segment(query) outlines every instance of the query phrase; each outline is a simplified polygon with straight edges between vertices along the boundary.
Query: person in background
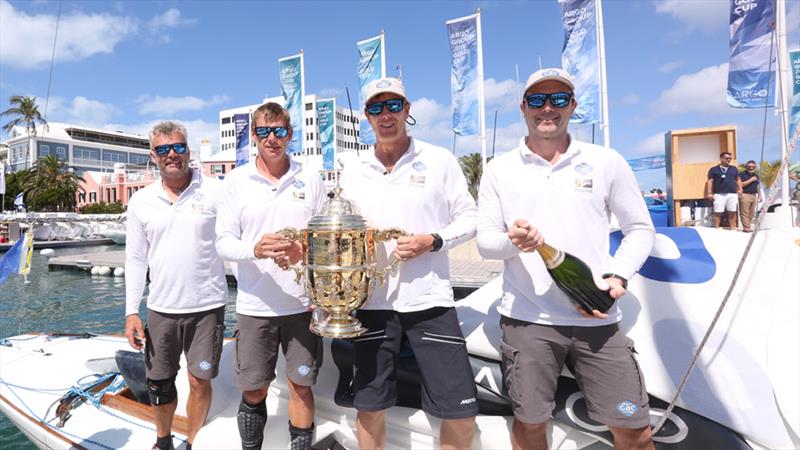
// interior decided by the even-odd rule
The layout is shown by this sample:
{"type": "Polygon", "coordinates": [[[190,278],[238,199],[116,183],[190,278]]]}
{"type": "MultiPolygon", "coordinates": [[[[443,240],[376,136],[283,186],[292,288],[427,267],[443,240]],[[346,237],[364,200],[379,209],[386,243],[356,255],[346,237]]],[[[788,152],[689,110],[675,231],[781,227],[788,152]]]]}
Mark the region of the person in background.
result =
{"type": "Polygon", "coordinates": [[[191,450],[195,437],[205,422],[212,396],[211,379],[217,376],[224,334],[224,309],[227,299],[227,286],[223,262],[215,249],[217,209],[222,183],[214,178],[206,177],[189,167],[188,133],[183,125],[169,120],[155,125],[150,133],[151,158],[160,170],[161,179],[138,191],[131,197],[127,212],[125,279],[126,289],[125,334],[132,348],[141,349],[144,341],[147,384],[156,426],[157,439],[153,449],[168,450],[173,448],[171,429],[177,402],[176,377],[179,370],[181,353],[186,355],[189,395],[186,408],[188,423],[187,449],[191,450]],[[138,311],[148,274],[150,279],[147,301],[147,327],[143,327],[138,311]]]}
{"type": "Polygon", "coordinates": [[[738,176],[738,172],[737,168],[731,165],[732,155],[728,152],[724,152],[720,154],[720,164],[710,168],[708,172],[708,178],[705,189],[706,193],[706,198],[713,201],[713,222],[715,228],[719,228],[722,214],[727,212],[727,218],[730,230],[734,231],[737,230],[737,216],[738,194],[742,192],[741,182],[738,176]]]}
{"type": "Polygon", "coordinates": [[[752,221],[755,216],[756,205],[758,204],[760,181],[758,176],[755,172],[757,166],[755,160],[750,160],[745,163],[745,171],[739,173],[739,181],[743,190],[739,195],[739,208],[741,216],[743,232],[752,232],[752,221]]]}

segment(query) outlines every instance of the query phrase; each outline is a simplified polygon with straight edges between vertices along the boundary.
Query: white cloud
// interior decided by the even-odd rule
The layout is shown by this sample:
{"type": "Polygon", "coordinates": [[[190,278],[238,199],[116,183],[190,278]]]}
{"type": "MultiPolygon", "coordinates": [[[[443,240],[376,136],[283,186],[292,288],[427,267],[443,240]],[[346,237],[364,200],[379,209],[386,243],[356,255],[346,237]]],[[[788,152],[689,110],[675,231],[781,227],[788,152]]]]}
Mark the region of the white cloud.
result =
{"type": "MultiPolygon", "coordinates": [[[[18,10],[6,0],[0,0],[0,58],[4,64],[27,69],[37,67],[50,62],[52,53],[56,16],[47,14],[33,15],[18,10]]],[[[55,56],[57,62],[70,62],[83,60],[97,54],[111,54],[117,44],[137,33],[136,19],[105,14],[72,13],[61,18],[55,56]]]]}
{"type": "Polygon", "coordinates": [[[639,103],[640,101],[640,96],[636,94],[627,94],[620,98],[619,101],[620,104],[626,106],[634,105],[639,103]]]}
{"type": "Polygon", "coordinates": [[[521,101],[521,95],[518,87],[515,81],[510,79],[500,81],[490,78],[484,81],[484,92],[487,115],[488,117],[488,111],[495,109],[502,111],[518,108],[521,101]]]}
{"type": "Polygon", "coordinates": [[[145,95],[136,99],[139,106],[138,110],[139,114],[150,114],[171,115],[183,111],[194,111],[203,109],[210,106],[226,102],[230,99],[224,95],[216,95],[208,100],[193,96],[175,97],[165,97],[159,96],[145,95]]]}
{"type": "Polygon", "coordinates": [[[695,73],[679,76],[671,87],[661,93],[656,101],[650,104],[654,113],[663,115],[682,114],[693,112],[709,114],[730,114],[735,110],[726,103],[726,96],[728,69],[728,63],[707,67],[695,73]]]}
{"type": "Polygon", "coordinates": [[[671,61],[664,64],[659,67],[658,71],[664,73],[670,72],[684,65],[684,61],[671,61]]]}
{"type": "Polygon", "coordinates": [[[707,33],[715,32],[727,27],[729,19],[729,1],[717,0],[661,0],[656,3],[656,12],[658,13],[671,15],[676,19],[684,24],[687,29],[693,31],[698,30],[707,33]]]}
{"type": "MultiPolygon", "coordinates": [[[[208,139],[211,143],[213,149],[219,148],[219,126],[216,121],[208,122],[201,120],[186,120],[174,119],[185,126],[189,135],[189,145],[194,155],[199,155],[201,140],[208,139]]],[[[119,123],[102,125],[100,128],[111,131],[122,131],[133,134],[138,134],[147,137],[153,126],[162,119],[132,124],[123,124],[119,123]]]]}
{"type": "Polygon", "coordinates": [[[665,140],[664,133],[657,133],[646,138],[633,146],[630,153],[636,156],[644,156],[660,154],[664,154],[665,148],[665,140]]]}
{"type": "Polygon", "coordinates": [[[52,121],[76,124],[93,127],[100,127],[107,122],[120,111],[112,104],[86,98],[82,96],[77,96],[70,100],[59,97],[51,97],[46,106],[44,99],[38,99],[40,110],[44,114],[47,108],[47,120],[52,121]]]}
{"type": "Polygon", "coordinates": [[[170,8],[162,14],[155,16],[149,20],[147,25],[148,39],[151,43],[166,43],[170,41],[171,37],[166,31],[166,29],[192,25],[197,22],[196,19],[188,19],[182,16],[180,10],[174,8],[170,8]]]}

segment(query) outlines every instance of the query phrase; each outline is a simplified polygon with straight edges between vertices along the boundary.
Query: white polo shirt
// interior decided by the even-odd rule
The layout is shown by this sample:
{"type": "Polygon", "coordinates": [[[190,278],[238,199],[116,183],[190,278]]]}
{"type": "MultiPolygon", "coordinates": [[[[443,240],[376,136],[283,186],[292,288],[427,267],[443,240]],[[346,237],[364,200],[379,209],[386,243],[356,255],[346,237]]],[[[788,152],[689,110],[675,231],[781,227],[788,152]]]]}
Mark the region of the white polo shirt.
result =
{"type": "Polygon", "coordinates": [[[193,169],[191,182],[172,204],[159,179],[131,196],[127,211],[125,278],[126,286],[126,315],[138,313],[148,271],[150,278],[147,308],[158,312],[171,314],[188,313],[209,310],[225,305],[227,298],[227,286],[222,259],[218,255],[214,244],[218,201],[221,194],[222,184],[219,180],[203,177],[193,169]]]}
{"type": "Polygon", "coordinates": [[[574,255],[588,264],[597,280],[605,273],[614,273],[630,280],[649,255],[654,239],[654,227],[632,171],[622,156],[614,150],[574,140],[554,166],[527,148],[524,137],[516,149],[498,156],[487,165],[480,187],[477,241],[479,252],[486,258],[504,260],[503,284],[505,293],[497,310],[504,316],[530,322],[550,325],[597,326],[618,322],[622,316],[616,303],[609,311],[607,319],[588,319],[581,316],[568,298],[553,282],[537,252],[521,253],[510,241],[507,234],[516,219],[525,219],[542,234],[548,244],[574,255]],[[625,237],[613,258],[609,256],[609,225],[611,213],[615,214],[625,237]]]}
{"type": "MultiPolygon", "coordinates": [[[[449,278],[449,264],[447,250],[472,238],[475,233],[476,205],[468,190],[466,180],[454,155],[445,149],[412,138],[409,148],[389,174],[372,152],[365,152],[360,159],[350,162],[344,169],[341,176],[342,196],[354,202],[372,226],[381,229],[397,227],[411,234],[438,233],[444,240],[444,247],[438,252],[429,252],[399,263],[398,270],[383,286],[377,285],[374,293],[362,309],[379,309],[406,312],[418,311],[440,306],[454,306],[454,300],[449,278]]],[[[378,269],[386,268],[396,245],[395,240],[376,246],[378,269]]]]}
{"type": "Polygon", "coordinates": [[[295,272],[280,269],[272,259],[256,259],[253,249],[264,233],[274,233],[286,227],[304,229],[315,211],[319,210],[326,198],[326,190],[320,177],[316,172],[305,170],[300,163],[291,160],[289,170],[274,184],[258,172],[254,159],[247,164],[239,167],[224,177],[225,193],[217,223],[217,249],[224,259],[234,262],[232,268],[237,280],[236,312],[250,316],[281,316],[299,313],[308,310],[309,302],[304,286],[295,282],[295,272]]]}

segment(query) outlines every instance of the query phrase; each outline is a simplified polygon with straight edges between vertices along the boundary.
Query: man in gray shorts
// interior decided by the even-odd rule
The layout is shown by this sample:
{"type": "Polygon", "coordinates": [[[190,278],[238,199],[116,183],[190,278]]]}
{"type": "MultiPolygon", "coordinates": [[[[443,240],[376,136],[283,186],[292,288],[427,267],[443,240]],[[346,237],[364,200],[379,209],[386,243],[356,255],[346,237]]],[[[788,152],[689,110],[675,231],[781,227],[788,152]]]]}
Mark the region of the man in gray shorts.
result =
{"type": "Polygon", "coordinates": [[[302,244],[285,238],[276,232],[285,227],[305,228],[309,219],[327,197],[324,185],[316,172],[305,168],[287,154],[286,147],[292,136],[289,113],[277,103],[265,103],[253,113],[251,134],[257,145],[258,153],[255,159],[229,173],[225,179],[225,195],[217,224],[217,248],[222,257],[236,263],[234,273],[237,279],[237,359],[236,363],[237,383],[243,393],[237,418],[243,449],[261,449],[267,417],[265,401],[269,384],[276,378],[275,370],[279,345],[285,355],[289,394],[289,427],[292,450],[309,449],[313,440],[314,399],[312,389],[323,357],[321,339],[309,331],[309,300],[304,288],[294,281],[294,274],[281,268],[299,261],[303,253],[302,244]]]}
{"type": "Polygon", "coordinates": [[[177,403],[175,378],[179,370],[181,353],[185,353],[190,390],[187,405],[189,429],[186,448],[190,449],[195,437],[205,421],[211,400],[211,380],[217,375],[224,331],[224,308],[227,298],[227,287],[222,259],[218,255],[214,244],[218,200],[221,193],[221,181],[205,177],[189,167],[189,152],[187,130],[176,122],[163,122],[156,125],[150,133],[151,157],[159,168],[162,179],[133,194],[128,206],[127,219],[125,278],[126,284],[126,317],[125,334],[132,348],[141,349],[145,340],[145,357],[149,394],[154,413],[157,430],[157,441],[153,449],[173,449],[171,427],[177,403]],[[148,271],[150,276],[149,293],[147,300],[148,325],[145,329],[139,316],[139,309],[148,271]]]}
{"type": "Polygon", "coordinates": [[[584,394],[590,418],[608,426],[614,437],[614,448],[653,448],[649,419],[648,398],[643,379],[634,357],[633,344],[618,328],[622,313],[616,303],[605,313],[575,308],[567,295],[554,284],[539,256],[532,254],[544,241],[583,260],[595,274],[601,274],[612,298],[618,299],[625,294],[628,279],[636,273],[648,256],[654,240],[654,228],[632,172],[622,156],[614,150],[574,140],[567,131],[570,116],[577,106],[572,78],[562,69],[544,69],[531,74],[520,107],[526,120],[529,135],[522,139],[516,149],[502,154],[489,163],[480,183],[477,243],[483,257],[504,260],[503,296],[497,310],[501,313],[503,375],[515,416],[512,431],[513,448],[548,449],[546,426],[553,410],[558,377],[566,362],[584,394]],[[616,215],[624,235],[623,241],[613,257],[609,257],[609,212],[616,215]]]}

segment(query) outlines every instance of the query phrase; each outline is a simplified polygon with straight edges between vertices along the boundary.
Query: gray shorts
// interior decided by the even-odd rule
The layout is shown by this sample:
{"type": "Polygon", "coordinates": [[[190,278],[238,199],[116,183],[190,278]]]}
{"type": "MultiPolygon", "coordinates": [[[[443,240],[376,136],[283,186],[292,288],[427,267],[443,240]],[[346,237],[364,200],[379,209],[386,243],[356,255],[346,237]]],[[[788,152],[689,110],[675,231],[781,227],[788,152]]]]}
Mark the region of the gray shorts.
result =
{"type": "Polygon", "coordinates": [[[286,375],[293,383],[303,386],[314,385],[323,357],[322,339],[308,330],[311,317],[310,311],[286,316],[260,317],[237,314],[236,345],[236,361],[237,385],[240,389],[248,391],[261,389],[276,378],[275,369],[278,357],[279,344],[286,360],[286,375]]]}
{"type": "Polygon", "coordinates": [[[619,328],[617,324],[596,327],[552,326],[539,325],[502,316],[500,323],[503,333],[501,348],[504,380],[515,416],[520,421],[531,424],[543,423],[549,420],[555,405],[555,396],[558,378],[566,361],[584,395],[589,415],[592,419],[608,426],[633,429],[649,426],[649,404],[644,379],[634,355],[633,343],[619,328]]]}
{"type": "Polygon", "coordinates": [[[184,314],[166,314],[148,310],[147,326],[145,328],[145,361],[147,378],[154,380],[168,379],[176,375],[180,368],[180,355],[185,352],[189,372],[197,378],[209,380],[217,376],[224,335],[224,306],[210,310],[184,314]]]}

